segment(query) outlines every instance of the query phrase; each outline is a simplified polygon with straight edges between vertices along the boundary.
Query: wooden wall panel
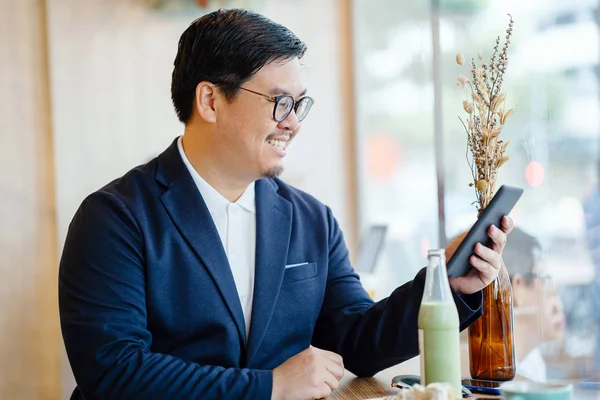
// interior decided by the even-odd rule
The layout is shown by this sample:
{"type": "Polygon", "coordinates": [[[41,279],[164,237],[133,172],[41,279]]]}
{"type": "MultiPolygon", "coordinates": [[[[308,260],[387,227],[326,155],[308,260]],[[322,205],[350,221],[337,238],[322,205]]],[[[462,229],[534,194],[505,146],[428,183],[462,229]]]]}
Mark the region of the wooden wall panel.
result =
{"type": "MultiPolygon", "coordinates": [[[[0,399],[67,399],[75,385],[63,350],[57,307],[57,269],[59,254],[68,225],[76,208],[87,194],[161,151],[182,129],[172,110],[169,90],[171,69],[179,35],[191,21],[204,11],[197,9],[158,11],[150,9],[143,0],[0,0],[0,255],[0,399]]],[[[341,88],[348,80],[340,77],[340,32],[337,0],[308,0],[299,8],[296,0],[244,0],[227,4],[253,8],[290,27],[310,46],[305,62],[311,94],[320,102],[305,124],[303,135],[295,141],[286,176],[289,181],[314,194],[332,207],[342,226],[349,225],[347,213],[355,207],[344,197],[346,182],[345,153],[330,150],[342,148],[348,128],[342,128],[341,88]],[[326,177],[319,172],[331,171],[326,177]]]]}
{"type": "Polygon", "coordinates": [[[49,96],[44,2],[36,0],[0,0],[0,254],[0,399],[60,399],[60,343],[57,304],[57,250],[54,193],[53,154],[49,96]]]}

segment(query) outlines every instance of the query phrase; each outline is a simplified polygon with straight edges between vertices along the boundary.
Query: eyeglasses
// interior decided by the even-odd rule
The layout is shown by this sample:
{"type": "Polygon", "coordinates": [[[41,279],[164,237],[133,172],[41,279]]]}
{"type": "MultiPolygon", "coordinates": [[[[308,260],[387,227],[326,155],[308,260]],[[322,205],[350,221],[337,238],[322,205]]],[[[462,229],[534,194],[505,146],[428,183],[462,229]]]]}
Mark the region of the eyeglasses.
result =
{"type": "Polygon", "coordinates": [[[289,95],[271,96],[267,95],[248,89],[241,87],[238,88],[260,96],[261,96],[274,103],[273,116],[274,120],[278,122],[284,121],[290,114],[292,110],[295,112],[298,122],[300,122],[305,119],[313,104],[314,104],[314,100],[308,96],[304,96],[296,101],[293,96],[289,95]]]}
{"type": "Polygon", "coordinates": [[[534,279],[538,279],[541,283],[543,288],[545,292],[546,291],[550,289],[554,286],[554,280],[551,274],[528,272],[523,274],[524,278],[529,282],[530,282],[534,279]]]}

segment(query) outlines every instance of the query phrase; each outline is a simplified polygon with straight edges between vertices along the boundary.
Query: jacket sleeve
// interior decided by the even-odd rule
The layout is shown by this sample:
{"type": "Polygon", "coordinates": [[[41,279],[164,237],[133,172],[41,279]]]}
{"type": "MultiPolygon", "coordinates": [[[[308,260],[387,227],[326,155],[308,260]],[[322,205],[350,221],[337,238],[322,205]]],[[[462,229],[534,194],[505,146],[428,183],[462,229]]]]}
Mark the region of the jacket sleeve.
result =
{"type": "MultiPolygon", "coordinates": [[[[384,369],[402,362],[418,355],[418,333],[417,320],[425,282],[425,269],[421,270],[413,280],[398,288],[387,298],[375,303],[370,298],[362,286],[349,261],[348,252],[338,225],[328,208],[330,233],[328,281],[323,306],[317,322],[313,338],[314,345],[340,354],[344,360],[345,367],[358,376],[371,376],[384,369]]],[[[462,330],[475,321],[480,315],[482,296],[481,292],[470,295],[460,295],[454,291],[453,295],[460,317],[462,330]]]]}
{"type": "Polygon", "coordinates": [[[111,193],[99,192],[86,198],[71,223],[61,259],[59,273],[59,306],[62,332],[69,360],[82,397],[89,400],[152,399],[270,399],[272,388],[272,371],[226,368],[218,366],[201,365],[164,354],[151,352],[152,336],[147,329],[145,267],[142,234],[135,220],[121,200],[111,193]]]}

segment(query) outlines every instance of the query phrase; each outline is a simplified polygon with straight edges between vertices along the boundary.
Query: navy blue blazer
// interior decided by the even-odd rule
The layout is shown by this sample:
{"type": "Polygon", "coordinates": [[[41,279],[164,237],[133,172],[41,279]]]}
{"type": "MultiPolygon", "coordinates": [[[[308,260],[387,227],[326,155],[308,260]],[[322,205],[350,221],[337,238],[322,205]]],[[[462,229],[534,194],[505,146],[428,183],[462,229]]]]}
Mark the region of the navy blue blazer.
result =
{"type": "MultiPolygon", "coordinates": [[[[418,354],[417,316],[424,285],[424,269],[412,281],[395,290],[389,298],[373,304],[351,266],[341,231],[329,208],[307,194],[276,179],[261,179],[255,184],[257,229],[254,299],[250,331],[247,339],[242,310],[233,277],[220,238],[207,208],[174,143],[155,159],[133,170],[86,198],[76,213],[70,226],[60,263],[59,296],[61,327],[68,356],[77,384],[72,399],[171,399],[271,399],[272,369],[311,345],[338,353],[343,357],[346,368],[359,376],[368,376],[418,354]],[[287,264],[308,264],[286,269],[287,264]]],[[[479,316],[482,295],[478,294],[469,296],[455,296],[464,329],[479,316]]]]}

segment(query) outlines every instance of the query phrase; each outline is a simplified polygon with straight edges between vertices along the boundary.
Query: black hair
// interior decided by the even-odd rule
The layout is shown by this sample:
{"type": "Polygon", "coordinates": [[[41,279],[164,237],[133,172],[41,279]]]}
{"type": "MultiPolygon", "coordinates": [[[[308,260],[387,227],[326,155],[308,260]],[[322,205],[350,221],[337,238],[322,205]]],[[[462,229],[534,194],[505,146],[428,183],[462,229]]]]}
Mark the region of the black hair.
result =
{"type": "Polygon", "coordinates": [[[255,12],[239,9],[215,11],[195,20],[183,33],[180,38],[172,75],[171,96],[179,120],[185,124],[190,120],[193,111],[196,86],[203,81],[208,81],[217,85],[228,101],[233,100],[239,91],[239,87],[265,65],[274,61],[284,61],[303,57],[307,46],[289,29],[255,12]]]}
{"type": "Polygon", "coordinates": [[[539,262],[541,251],[541,247],[540,243],[537,239],[516,226],[508,236],[506,245],[503,251],[502,257],[511,280],[516,274],[520,274],[526,277],[526,281],[531,281],[527,277],[532,272],[535,265],[539,262]]]}

